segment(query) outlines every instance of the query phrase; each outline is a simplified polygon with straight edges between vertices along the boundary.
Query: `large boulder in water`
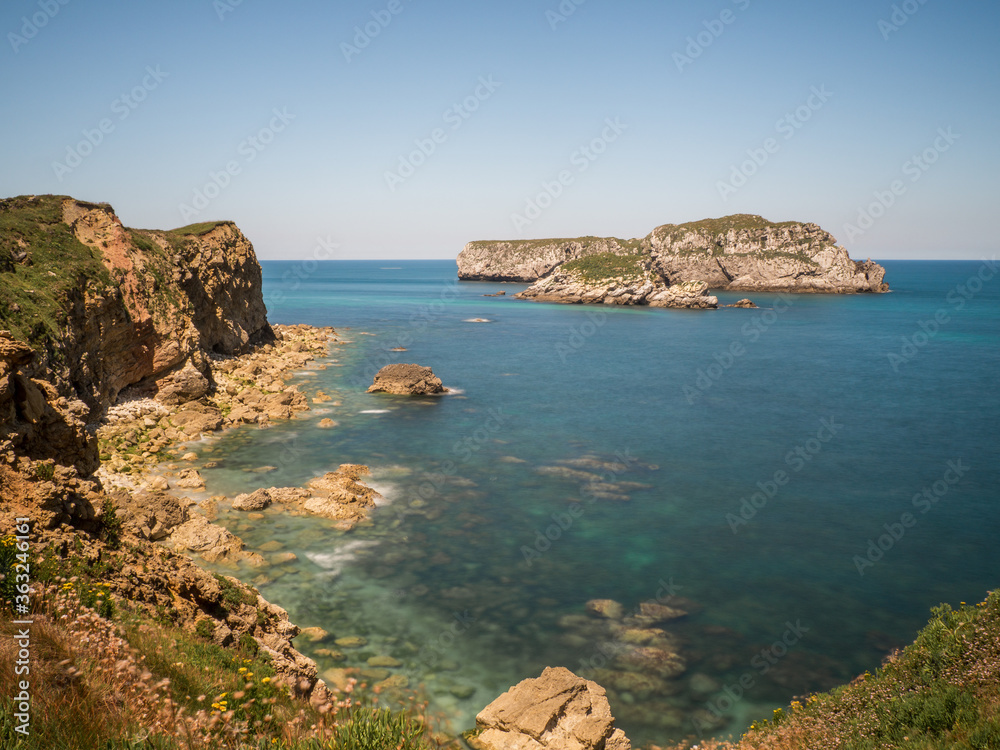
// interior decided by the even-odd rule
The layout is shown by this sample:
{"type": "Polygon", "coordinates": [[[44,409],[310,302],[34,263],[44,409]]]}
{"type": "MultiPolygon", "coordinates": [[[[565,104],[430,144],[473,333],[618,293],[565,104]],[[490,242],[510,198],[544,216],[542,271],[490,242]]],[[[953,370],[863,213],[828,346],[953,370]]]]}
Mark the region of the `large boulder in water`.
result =
{"type": "Polygon", "coordinates": [[[393,364],[383,367],[376,375],[372,385],[368,389],[368,393],[382,392],[401,395],[429,395],[442,393],[446,391],[440,379],[434,375],[431,368],[413,364],[393,364]]]}
{"type": "Polygon", "coordinates": [[[479,750],[630,750],[631,743],[622,730],[615,728],[614,721],[604,689],[594,682],[582,679],[564,667],[549,667],[537,678],[523,680],[481,711],[477,717],[477,728],[481,731],[472,744],[479,750]]]}

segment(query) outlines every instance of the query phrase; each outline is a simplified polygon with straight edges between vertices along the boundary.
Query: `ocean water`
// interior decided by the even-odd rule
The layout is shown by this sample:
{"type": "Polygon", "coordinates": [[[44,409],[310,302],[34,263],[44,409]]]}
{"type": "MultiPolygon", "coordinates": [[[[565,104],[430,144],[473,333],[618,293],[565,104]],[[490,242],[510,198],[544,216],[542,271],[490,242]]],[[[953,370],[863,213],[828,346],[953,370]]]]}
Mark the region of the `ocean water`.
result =
{"type": "MultiPolygon", "coordinates": [[[[476,712],[511,685],[552,665],[565,666],[608,686],[614,714],[635,743],[739,731],[795,696],[833,686],[879,665],[889,649],[907,643],[939,602],[977,601],[1000,582],[1000,390],[1000,282],[992,265],[976,262],[885,262],[892,294],[851,296],[750,294],[760,308],[701,312],[549,305],[510,299],[524,284],[457,283],[453,261],[317,263],[264,262],[265,296],[272,322],[333,325],[345,340],[326,361],[298,378],[307,394],[321,389],[336,399],[284,425],[234,430],[199,446],[209,493],[233,495],[263,486],[298,485],[343,463],[367,463],[384,498],[370,523],[344,533],[323,519],[293,517],[276,507],[254,522],[220,504],[220,519],[254,547],[275,540],[298,559],[264,569],[235,571],[304,626],[320,626],[331,634],[324,642],[297,641],[321,668],[361,667],[373,655],[391,655],[403,663],[398,669],[455,731],[472,727],[476,712]],[[618,600],[629,614],[643,601],[660,599],[691,612],[660,627],[688,664],[680,678],[660,682],[654,665],[629,660],[630,646],[583,606],[596,597],[618,600]],[[364,393],[375,371],[388,361],[428,364],[452,391],[444,397],[412,399],[364,393]],[[365,637],[363,648],[338,649],[333,638],[365,637]],[[323,416],[339,423],[332,431],[316,428],[323,416]]],[[[721,293],[724,304],[748,295],[721,293]]]]}

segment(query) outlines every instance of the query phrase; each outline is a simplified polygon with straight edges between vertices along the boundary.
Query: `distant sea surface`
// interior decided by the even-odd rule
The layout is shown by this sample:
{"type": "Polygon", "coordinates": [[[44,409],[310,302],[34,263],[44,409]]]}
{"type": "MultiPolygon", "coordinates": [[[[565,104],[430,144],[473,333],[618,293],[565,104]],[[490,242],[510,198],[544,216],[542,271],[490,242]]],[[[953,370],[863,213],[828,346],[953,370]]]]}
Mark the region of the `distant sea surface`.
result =
{"type": "Polygon", "coordinates": [[[938,603],[978,602],[1000,579],[1000,273],[983,262],[885,262],[891,294],[846,296],[720,293],[723,304],[749,295],[760,308],[701,311],[549,305],[510,299],[526,285],[458,282],[453,261],[263,262],[265,296],[271,322],[333,326],[352,343],[336,348],[328,365],[297,378],[308,394],[321,389],[335,399],[286,424],[232,431],[203,445],[208,494],[233,495],[263,486],[298,485],[343,463],[367,463],[385,500],[369,524],[344,533],[322,519],[292,517],[276,508],[257,522],[221,507],[220,519],[254,547],[276,540],[298,560],[265,569],[238,572],[302,626],[320,626],[331,634],[325,642],[296,641],[324,670],[366,666],[367,657],[388,654],[457,731],[472,727],[476,712],[513,684],[558,664],[608,685],[614,714],[635,743],[739,731],[797,695],[830,687],[878,665],[890,649],[908,643],[938,603]],[[669,682],[623,655],[631,646],[583,608],[590,599],[615,599],[633,613],[640,602],[673,596],[692,614],[661,626],[688,663],[685,674],[669,682]],[[452,392],[444,397],[411,399],[365,393],[376,369],[391,361],[429,365],[452,392]],[[367,639],[360,649],[338,649],[331,641],[348,635],[367,639]],[[323,416],[338,422],[334,430],[316,427],[323,416]]]}

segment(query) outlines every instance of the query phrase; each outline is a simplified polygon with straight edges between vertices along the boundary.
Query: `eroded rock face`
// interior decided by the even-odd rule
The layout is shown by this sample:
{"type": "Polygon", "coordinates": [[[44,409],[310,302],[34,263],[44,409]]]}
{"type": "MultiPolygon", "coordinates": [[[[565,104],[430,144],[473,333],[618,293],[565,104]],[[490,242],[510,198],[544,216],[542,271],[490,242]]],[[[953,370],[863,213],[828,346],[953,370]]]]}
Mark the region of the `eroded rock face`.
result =
{"type": "Polygon", "coordinates": [[[853,261],[832,235],[811,223],[785,222],[777,225],[758,216],[740,215],[724,219],[657,227],[649,237],[653,267],[672,283],[697,279],[707,282],[711,288],[732,290],[848,293],[888,291],[888,287],[884,282],[885,269],[872,261],[853,261]]]}
{"type": "Polygon", "coordinates": [[[498,242],[469,242],[458,256],[458,278],[464,280],[479,280],[532,282],[544,276],[564,262],[594,254],[606,252],[625,254],[633,252],[637,241],[628,242],[614,238],[588,238],[498,242]]]}
{"type": "Polygon", "coordinates": [[[503,694],[480,712],[477,718],[477,728],[482,730],[473,743],[479,750],[630,750],[631,744],[621,729],[617,729],[603,688],[595,682],[584,680],[563,667],[549,667],[537,678],[524,680],[503,694]]]}
{"type": "Polygon", "coordinates": [[[368,389],[369,393],[381,392],[400,395],[430,395],[442,393],[446,391],[440,379],[435,376],[431,368],[413,364],[392,364],[384,367],[376,374],[372,385],[368,389]]]}
{"type": "Polygon", "coordinates": [[[89,476],[99,465],[97,442],[87,430],[82,418],[87,412],[87,406],[78,400],[61,397],[54,386],[43,380],[28,377],[25,373],[35,359],[35,352],[25,343],[14,339],[8,331],[0,331],[0,453],[10,450],[37,461],[55,458],[61,465],[74,467],[80,476],[89,476]]]}
{"type": "Polygon", "coordinates": [[[514,296],[520,299],[530,299],[541,302],[553,302],[569,304],[640,305],[684,309],[715,309],[718,305],[718,298],[708,294],[708,285],[700,281],[682,282],[669,287],[662,279],[650,274],[640,277],[625,278],[621,277],[593,280],[586,279],[577,274],[558,271],[538,281],[526,290],[514,296]]]}
{"type": "Polygon", "coordinates": [[[40,206],[51,208],[39,221],[24,250],[30,256],[59,251],[67,268],[78,268],[90,275],[74,283],[52,275],[53,288],[40,290],[58,302],[65,324],[37,359],[29,377],[40,377],[53,383],[61,396],[83,400],[89,408],[88,418],[96,418],[128,386],[173,375],[162,387],[166,400],[193,400],[206,392],[204,353],[235,354],[247,351],[254,344],[273,339],[261,291],[261,271],[250,242],[231,221],[170,232],[127,229],[109,206],[57,196],[41,196],[0,202],[0,210],[37,218],[40,206]],[[41,248],[55,229],[69,235],[73,241],[41,248]]]}

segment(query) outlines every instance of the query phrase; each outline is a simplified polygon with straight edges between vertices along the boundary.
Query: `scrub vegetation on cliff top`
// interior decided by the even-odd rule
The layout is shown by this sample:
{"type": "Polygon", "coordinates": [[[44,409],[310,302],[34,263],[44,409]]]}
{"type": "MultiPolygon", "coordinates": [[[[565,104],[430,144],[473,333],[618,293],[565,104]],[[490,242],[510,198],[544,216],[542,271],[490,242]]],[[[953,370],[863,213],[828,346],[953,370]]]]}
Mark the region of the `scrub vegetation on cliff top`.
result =
{"type": "Polygon", "coordinates": [[[910,645],[890,656],[874,674],[867,673],[832,691],[792,701],[788,708],[776,710],[770,720],[755,723],[737,744],[702,742],[697,746],[703,750],[870,750],[885,748],[905,750],[995,750],[1000,747],[1000,591],[994,591],[982,602],[953,609],[947,603],[932,610],[933,617],[910,645]]]}
{"type": "Polygon", "coordinates": [[[627,239],[609,238],[593,236],[585,236],[572,238],[552,238],[517,240],[509,241],[504,240],[496,241],[473,241],[468,244],[473,248],[493,249],[496,245],[506,243],[512,245],[515,251],[524,252],[550,246],[568,245],[575,243],[582,245],[584,251],[596,244],[603,243],[609,244],[614,243],[629,251],[637,253],[643,250],[646,242],[646,238],[627,239]]]}
{"type": "MultiPolygon", "coordinates": [[[[698,234],[715,240],[709,247],[697,246],[680,249],[676,251],[680,256],[708,254],[714,256],[726,255],[727,236],[731,232],[750,232],[755,239],[765,237],[769,232],[803,226],[798,222],[791,221],[781,222],[771,222],[758,215],[744,214],[737,214],[715,219],[708,219],[676,225],[668,224],[656,228],[653,233],[662,244],[670,245],[681,240],[689,234],[698,234]]],[[[803,262],[815,266],[816,262],[803,251],[790,252],[759,247],[746,254],[766,258],[787,258],[803,262]]],[[[817,251],[821,249],[823,243],[818,239],[808,249],[817,251]]]]}

